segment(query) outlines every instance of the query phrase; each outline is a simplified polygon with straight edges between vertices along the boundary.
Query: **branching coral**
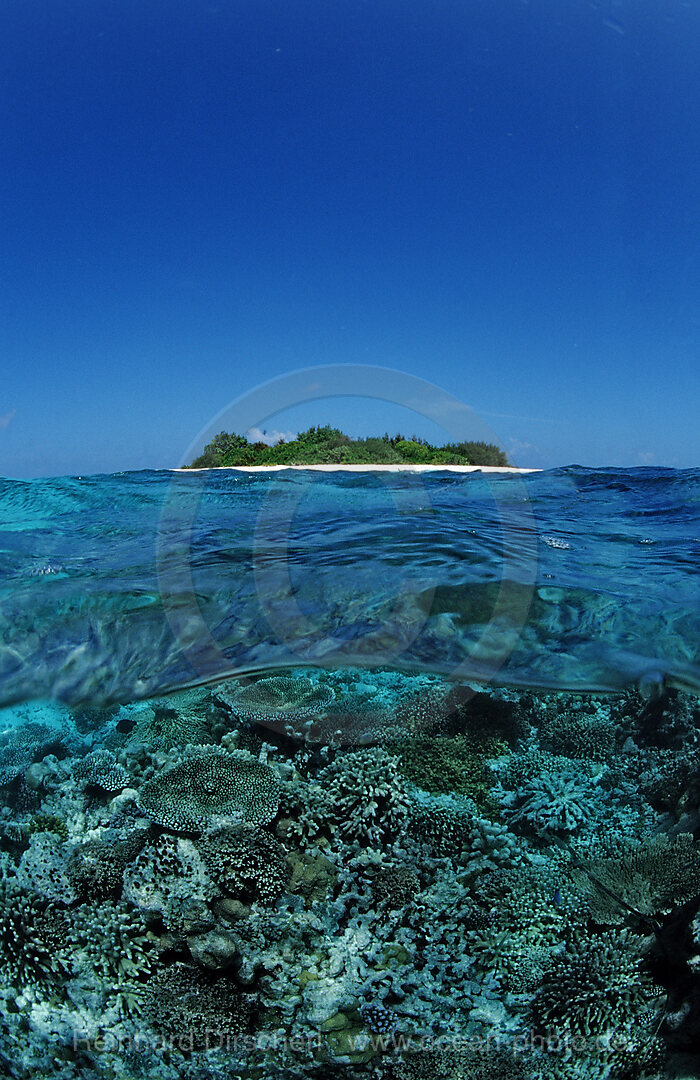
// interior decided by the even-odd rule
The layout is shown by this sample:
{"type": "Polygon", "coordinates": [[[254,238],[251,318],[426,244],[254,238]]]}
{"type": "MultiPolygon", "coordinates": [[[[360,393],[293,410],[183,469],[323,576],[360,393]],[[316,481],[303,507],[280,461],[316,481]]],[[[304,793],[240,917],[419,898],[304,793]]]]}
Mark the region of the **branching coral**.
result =
{"type": "Polygon", "coordinates": [[[361,841],[374,846],[391,844],[405,828],[410,803],[405,785],[398,772],[398,759],[379,747],[339,753],[334,761],[318,773],[316,782],[324,793],[334,831],[346,841],[361,841]]]}
{"type": "Polygon", "coordinates": [[[216,822],[244,820],[260,824],[270,822],[277,812],[280,792],[280,781],[274,769],[260,762],[244,750],[226,751],[217,747],[204,746],[190,749],[178,764],[145,782],[139,791],[139,801],[144,813],[159,825],[177,832],[200,832],[216,822]]]}
{"type": "Polygon", "coordinates": [[[171,1039],[178,1048],[184,1051],[196,1049],[216,1049],[228,1046],[249,1027],[251,1008],[251,998],[237,989],[227,977],[211,978],[195,967],[180,962],[161,969],[151,979],[148,985],[144,1009],[145,1018],[157,1031],[171,1039]]]}
{"type": "Polygon", "coordinates": [[[0,883],[0,971],[6,985],[15,984],[20,990],[28,985],[46,983],[61,977],[67,968],[64,952],[69,917],[64,912],[40,901],[22,890],[12,879],[0,883]]]}
{"type": "Polygon", "coordinates": [[[642,956],[646,945],[645,939],[623,930],[618,932],[609,931],[595,938],[577,931],[569,938],[565,952],[555,958],[532,1002],[532,1016],[538,1030],[555,1036],[562,1042],[578,1037],[595,1038],[602,1047],[612,1038],[613,1056],[616,1045],[624,1048],[648,1042],[659,1022],[658,1010],[664,1000],[644,969],[642,956]]]}
{"type": "Polygon", "coordinates": [[[595,811],[596,802],[600,801],[599,787],[592,778],[579,770],[568,769],[554,773],[545,771],[527,783],[516,792],[504,796],[505,815],[510,823],[523,822],[540,835],[570,833],[574,832],[590,819],[595,811]]]}
{"type": "Polygon", "coordinates": [[[577,861],[570,871],[579,893],[587,901],[592,918],[604,925],[620,924],[629,917],[630,909],[648,917],[658,917],[696,897],[700,898],[700,847],[691,834],[680,834],[672,838],[662,834],[636,841],[609,842],[598,845],[598,851],[577,861]]]}
{"type": "Polygon", "coordinates": [[[74,777],[88,786],[97,787],[106,792],[114,793],[120,791],[130,783],[130,776],[128,770],[118,763],[113,753],[103,748],[90,753],[76,763],[73,769],[74,777]]]}
{"type": "Polygon", "coordinates": [[[272,903],[283,890],[289,877],[286,859],[287,853],[284,847],[274,836],[263,829],[249,824],[242,824],[210,832],[199,841],[198,849],[210,874],[220,887],[233,895],[246,899],[257,899],[264,903],[272,903]]]}
{"type": "Polygon", "coordinates": [[[98,906],[84,904],[71,911],[69,939],[73,947],[74,969],[79,974],[92,973],[102,982],[111,985],[130,985],[146,981],[155,959],[154,940],[148,935],[143,921],[137,913],[127,905],[106,900],[98,906]]]}

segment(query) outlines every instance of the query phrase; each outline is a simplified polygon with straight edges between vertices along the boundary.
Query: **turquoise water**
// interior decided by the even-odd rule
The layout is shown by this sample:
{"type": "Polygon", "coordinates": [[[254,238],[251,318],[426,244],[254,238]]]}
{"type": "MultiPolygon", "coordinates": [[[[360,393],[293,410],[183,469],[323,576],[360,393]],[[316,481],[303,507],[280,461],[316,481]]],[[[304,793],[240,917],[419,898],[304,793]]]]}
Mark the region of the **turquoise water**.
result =
{"type": "Polygon", "coordinates": [[[0,1062],[13,1078],[307,1078],[633,1078],[700,1075],[700,610],[700,470],[570,468],[523,476],[293,473],[264,477],[228,472],[152,472],[0,483],[0,1062]]]}
{"type": "Polygon", "coordinates": [[[700,470],[572,468],[522,476],[288,473],[265,478],[232,472],[185,473],[147,472],[80,478],[0,482],[0,704],[45,695],[67,701],[126,701],[234,673],[297,664],[389,664],[494,680],[507,685],[578,689],[619,689],[650,680],[697,691],[700,687],[698,585],[700,570],[700,470]]]}

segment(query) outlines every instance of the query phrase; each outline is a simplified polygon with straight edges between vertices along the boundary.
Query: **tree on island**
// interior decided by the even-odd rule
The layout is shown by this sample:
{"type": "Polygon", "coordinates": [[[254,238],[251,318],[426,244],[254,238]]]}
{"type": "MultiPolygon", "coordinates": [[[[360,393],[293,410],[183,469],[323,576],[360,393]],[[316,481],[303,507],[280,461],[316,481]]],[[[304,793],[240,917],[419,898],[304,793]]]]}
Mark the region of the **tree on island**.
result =
{"type": "Polygon", "coordinates": [[[401,433],[391,436],[352,439],[336,428],[328,426],[313,426],[287,442],[283,440],[271,445],[261,442],[250,443],[245,436],[224,432],[217,434],[192,463],[189,468],[209,468],[225,466],[343,464],[433,464],[491,466],[503,467],[509,464],[505,453],[494,444],[468,441],[436,447],[415,435],[408,438],[401,433]]]}

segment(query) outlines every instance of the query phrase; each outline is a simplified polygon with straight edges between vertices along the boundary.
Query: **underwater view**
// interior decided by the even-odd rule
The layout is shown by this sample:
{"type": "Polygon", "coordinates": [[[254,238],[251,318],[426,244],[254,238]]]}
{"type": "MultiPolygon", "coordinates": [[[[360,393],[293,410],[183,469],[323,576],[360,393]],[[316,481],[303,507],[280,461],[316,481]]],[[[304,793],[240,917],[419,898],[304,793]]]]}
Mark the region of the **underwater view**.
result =
{"type": "Polygon", "coordinates": [[[0,483],[0,1064],[17,1080],[234,1080],[501,1080],[654,1080],[700,1076],[700,470],[572,468],[524,474],[278,473],[148,471],[0,483]]]}

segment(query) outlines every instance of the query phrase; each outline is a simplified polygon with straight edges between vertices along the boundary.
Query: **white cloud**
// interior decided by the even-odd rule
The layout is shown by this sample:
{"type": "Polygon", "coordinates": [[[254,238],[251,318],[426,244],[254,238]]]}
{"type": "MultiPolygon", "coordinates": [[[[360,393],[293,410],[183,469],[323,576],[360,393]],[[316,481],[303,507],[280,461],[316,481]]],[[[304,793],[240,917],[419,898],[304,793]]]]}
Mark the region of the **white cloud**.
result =
{"type": "Polygon", "coordinates": [[[7,428],[16,414],[16,409],[14,409],[4,415],[0,415],[0,429],[7,428]]]}
{"type": "Polygon", "coordinates": [[[654,463],[656,455],[652,452],[646,451],[648,452],[639,452],[637,456],[638,462],[642,465],[650,465],[654,463]]]}
{"type": "Polygon", "coordinates": [[[246,436],[249,442],[253,443],[257,442],[261,442],[271,446],[283,441],[288,442],[296,438],[297,433],[289,431],[283,432],[275,430],[270,431],[256,427],[252,427],[248,431],[246,436]]]}

